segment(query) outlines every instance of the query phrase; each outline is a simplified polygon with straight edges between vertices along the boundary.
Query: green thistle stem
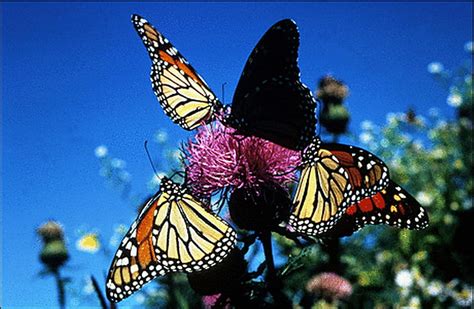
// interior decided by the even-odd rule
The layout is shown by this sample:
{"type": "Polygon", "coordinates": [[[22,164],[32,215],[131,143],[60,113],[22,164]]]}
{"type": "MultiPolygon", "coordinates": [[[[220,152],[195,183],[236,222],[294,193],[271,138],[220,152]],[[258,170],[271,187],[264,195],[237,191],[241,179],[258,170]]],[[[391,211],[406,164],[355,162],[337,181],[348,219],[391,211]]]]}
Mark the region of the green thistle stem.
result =
{"type": "Polygon", "coordinates": [[[281,290],[282,285],[277,276],[275,267],[272,249],[271,236],[271,230],[264,230],[260,235],[260,239],[262,243],[264,250],[265,257],[267,266],[267,274],[266,279],[270,292],[274,298],[275,304],[278,304],[279,308],[291,308],[291,303],[285,294],[281,290]]]}
{"type": "Polygon", "coordinates": [[[66,308],[65,307],[66,300],[65,295],[64,281],[60,274],[59,270],[55,270],[54,272],[53,270],[53,275],[56,281],[58,291],[58,295],[59,307],[62,309],[66,308]]]}
{"type": "Polygon", "coordinates": [[[105,298],[100,289],[99,285],[94,276],[91,276],[91,279],[94,289],[95,290],[99,300],[102,309],[107,309],[107,304],[105,298]]]}

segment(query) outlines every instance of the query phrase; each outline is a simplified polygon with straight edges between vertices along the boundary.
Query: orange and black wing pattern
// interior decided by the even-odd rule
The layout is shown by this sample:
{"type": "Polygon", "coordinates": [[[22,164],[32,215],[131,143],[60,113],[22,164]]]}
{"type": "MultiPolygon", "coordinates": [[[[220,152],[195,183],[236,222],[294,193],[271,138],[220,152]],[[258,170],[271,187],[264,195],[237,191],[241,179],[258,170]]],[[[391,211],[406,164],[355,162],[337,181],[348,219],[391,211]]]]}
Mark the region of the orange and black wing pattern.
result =
{"type": "Polygon", "coordinates": [[[129,296],[155,277],[171,272],[195,272],[207,269],[222,261],[234,247],[236,242],[236,233],[226,222],[203,207],[202,203],[187,192],[186,188],[164,177],[159,192],[147,202],[144,208],[122,241],[112,262],[106,282],[107,297],[113,302],[117,302],[129,296]]]}
{"type": "Polygon", "coordinates": [[[352,204],[345,210],[345,212],[332,229],[320,236],[337,237],[349,236],[362,228],[366,225],[384,224],[400,228],[415,230],[420,230],[426,228],[429,223],[427,211],[409,193],[394,182],[390,180],[388,186],[374,195],[352,204]]]}
{"type": "Polygon", "coordinates": [[[293,203],[294,207],[289,222],[290,226],[298,232],[313,236],[317,236],[326,232],[334,226],[351,204],[373,195],[387,186],[389,177],[387,168],[383,162],[374,155],[362,149],[352,146],[337,144],[323,144],[317,136],[310,145],[303,151],[302,160],[302,170],[293,203]]]}
{"type": "Polygon", "coordinates": [[[192,130],[201,125],[209,122],[213,120],[216,112],[221,109],[222,105],[202,78],[188,62],[168,40],[161,34],[145,19],[137,15],[132,15],[132,22],[138,34],[142,40],[147,50],[152,62],[151,72],[150,76],[154,92],[165,112],[172,120],[186,130],[192,130]]]}

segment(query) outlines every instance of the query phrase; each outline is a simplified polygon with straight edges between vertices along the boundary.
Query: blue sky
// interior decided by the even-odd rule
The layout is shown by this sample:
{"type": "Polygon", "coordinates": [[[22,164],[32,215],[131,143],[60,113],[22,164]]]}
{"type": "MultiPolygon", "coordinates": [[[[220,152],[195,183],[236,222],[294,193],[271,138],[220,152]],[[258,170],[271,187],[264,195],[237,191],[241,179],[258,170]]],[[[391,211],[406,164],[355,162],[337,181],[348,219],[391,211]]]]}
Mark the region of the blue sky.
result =
{"type": "MultiPolygon", "coordinates": [[[[65,273],[77,282],[92,272],[100,278],[111,262],[101,256],[76,251],[74,247],[78,228],[99,230],[105,239],[110,238],[117,223],[130,224],[135,212],[98,174],[99,164],[93,153],[96,146],[106,144],[113,155],[124,159],[132,176],[132,185],[138,191],[146,192],[146,182],[153,174],[143,150],[143,141],[151,138],[157,129],[166,129],[175,145],[189,135],[166,119],[153,94],[149,81],[149,59],[130,22],[130,14],[137,13],[148,19],[182,52],[220,97],[221,83],[227,82],[226,103],[230,100],[247,57],[262,34],[275,22],[284,18],[293,18],[297,23],[301,32],[300,63],[303,81],[314,91],[317,80],[328,72],[347,82],[352,93],[346,102],[352,116],[351,131],[357,134],[360,122],[367,119],[382,124],[387,113],[405,111],[410,105],[423,114],[431,107],[437,107],[444,115],[452,115],[452,110],[446,103],[446,90],[441,88],[426,71],[427,63],[440,60],[447,68],[454,68],[467,56],[463,49],[464,43],[472,39],[472,3],[299,3],[295,4],[275,3],[143,3],[139,4],[123,3],[17,3],[2,3],[2,181],[2,294],[0,304],[7,308],[40,306],[48,309],[57,304],[53,279],[37,277],[41,268],[37,257],[41,246],[34,229],[47,219],[53,218],[64,223],[72,257],[65,273]]],[[[137,304],[132,298],[124,306],[137,304]]],[[[81,304],[96,305],[92,299],[81,304]]]]}

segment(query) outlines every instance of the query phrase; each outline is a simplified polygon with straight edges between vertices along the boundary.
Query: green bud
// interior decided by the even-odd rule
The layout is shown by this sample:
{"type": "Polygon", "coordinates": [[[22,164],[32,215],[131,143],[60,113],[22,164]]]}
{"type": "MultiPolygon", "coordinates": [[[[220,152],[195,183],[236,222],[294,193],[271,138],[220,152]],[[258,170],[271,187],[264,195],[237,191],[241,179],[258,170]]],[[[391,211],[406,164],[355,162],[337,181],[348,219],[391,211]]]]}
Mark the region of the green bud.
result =
{"type": "Polygon", "coordinates": [[[60,267],[67,261],[69,257],[67,249],[63,240],[55,240],[49,242],[45,244],[40,254],[40,258],[43,263],[52,271],[56,271],[60,267]]]}

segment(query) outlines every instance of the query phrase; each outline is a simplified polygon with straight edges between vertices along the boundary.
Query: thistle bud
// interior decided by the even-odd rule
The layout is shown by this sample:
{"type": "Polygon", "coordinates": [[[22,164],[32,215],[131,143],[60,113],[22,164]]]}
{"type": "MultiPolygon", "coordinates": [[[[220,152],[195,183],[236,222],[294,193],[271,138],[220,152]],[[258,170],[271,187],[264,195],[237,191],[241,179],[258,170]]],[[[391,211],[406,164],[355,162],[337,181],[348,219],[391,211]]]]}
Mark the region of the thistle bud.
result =
{"type": "Polygon", "coordinates": [[[322,126],[331,134],[342,134],[346,132],[347,128],[350,118],[349,113],[347,109],[344,105],[325,104],[321,113],[320,121],[322,126]]]}
{"type": "Polygon", "coordinates": [[[349,91],[347,86],[340,81],[330,76],[326,76],[321,79],[316,94],[318,98],[322,101],[322,109],[320,119],[321,125],[330,133],[336,135],[342,134],[346,132],[350,117],[347,108],[343,105],[343,101],[348,95],[349,91]]]}
{"type": "Polygon", "coordinates": [[[40,254],[40,259],[48,268],[54,272],[56,270],[64,264],[68,260],[69,256],[65,244],[63,240],[55,240],[45,244],[40,254]]]}
{"type": "Polygon", "coordinates": [[[37,232],[42,238],[44,245],[40,253],[40,259],[45,266],[52,272],[57,272],[59,268],[67,261],[69,257],[67,249],[64,240],[64,234],[62,226],[57,222],[53,221],[49,221],[41,225],[37,230],[37,232]]]}
{"type": "Polygon", "coordinates": [[[199,272],[188,274],[188,281],[191,287],[198,293],[202,295],[212,295],[222,293],[230,293],[237,290],[242,280],[241,280],[247,269],[247,264],[241,251],[235,248],[223,261],[209,269],[199,272]]]}
{"type": "Polygon", "coordinates": [[[50,220],[42,225],[37,229],[37,233],[42,237],[45,243],[56,240],[60,240],[63,239],[63,235],[64,235],[62,226],[57,222],[52,220],[50,220]]]}
{"type": "Polygon", "coordinates": [[[261,230],[270,228],[279,224],[279,223],[288,219],[291,205],[291,201],[288,193],[283,187],[275,185],[276,186],[263,186],[257,191],[244,188],[239,188],[232,192],[229,203],[229,210],[231,218],[236,225],[243,229],[260,231],[261,230]]]}
{"type": "Polygon", "coordinates": [[[325,104],[342,104],[342,101],[349,95],[349,90],[347,86],[340,81],[329,75],[320,79],[316,96],[325,104]]]}

